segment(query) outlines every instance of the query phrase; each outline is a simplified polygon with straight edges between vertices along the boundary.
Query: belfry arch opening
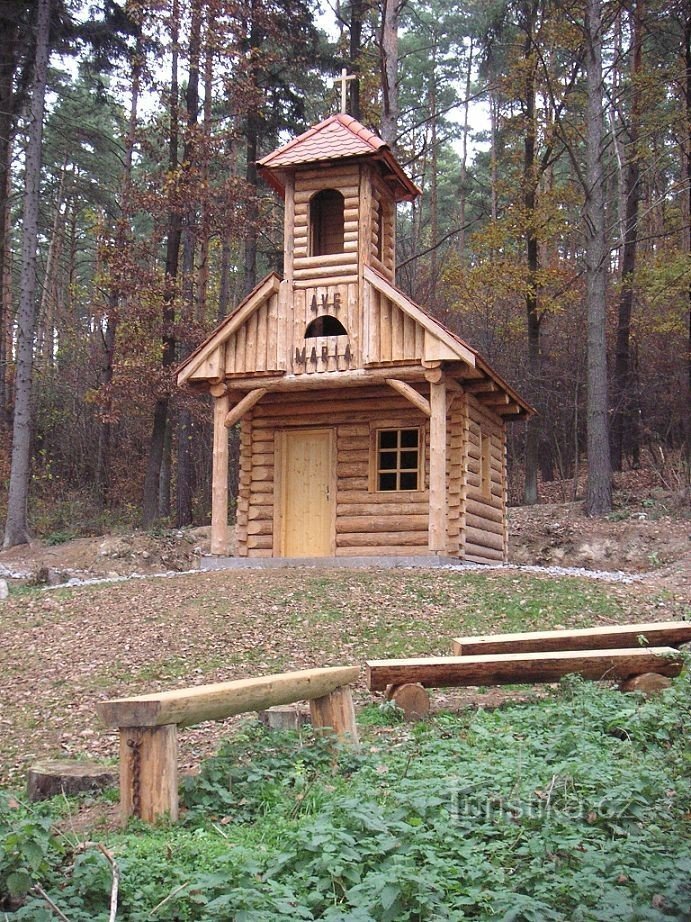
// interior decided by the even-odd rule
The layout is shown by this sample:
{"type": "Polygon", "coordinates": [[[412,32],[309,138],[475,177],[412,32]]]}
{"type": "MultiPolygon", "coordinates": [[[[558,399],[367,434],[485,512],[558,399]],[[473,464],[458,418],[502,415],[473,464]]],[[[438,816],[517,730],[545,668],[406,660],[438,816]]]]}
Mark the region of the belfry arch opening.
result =
{"type": "Polygon", "coordinates": [[[330,315],[321,315],[311,321],[307,327],[305,333],[305,339],[323,336],[348,336],[347,331],[343,325],[337,318],[330,315]]]}
{"type": "Polygon", "coordinates": [[[342,253],[344,248],[344,196],[339,191],[332,189],[325,189],[313,196],[310,202],[310,256],[321,256],[342,253]]]}

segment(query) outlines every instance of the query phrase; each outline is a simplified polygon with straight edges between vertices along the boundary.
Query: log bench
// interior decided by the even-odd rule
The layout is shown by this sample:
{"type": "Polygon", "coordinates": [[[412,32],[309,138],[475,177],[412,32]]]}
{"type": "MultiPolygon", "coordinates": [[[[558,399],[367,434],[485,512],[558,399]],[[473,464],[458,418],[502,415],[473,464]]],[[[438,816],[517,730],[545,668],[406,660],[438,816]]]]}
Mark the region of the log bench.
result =
{"type": "Polygon", "coordinates": [[[567,651],[666,646],[675,648],[691,641],[691,621],[669,621],[573,629],[514,633],[454,638],[452,651],[455,656],[468,655],[483,655],[509,653],[567,651]]]}
{"type": "Polygon", "coordinates": [[[149,823],[166,816],[175,822],[178,813],[177,728],[305,700],[309,700],[312,723],[315,728],[330,728],[340,737],[357,743],[357,731],[350,685],[361,673],[358,666],[320,668],[205,685],[101,702],[95,707],[104,725],[119,729],[120,747],[120,811],[123,824],[133,815],[149,823]]]}
{"type": "Polygon", "coordinates": [[[683,663],[679,652],[670,646],[620,649],[507,653],[367,661],[367,685],[372,692],[413,683],[429,688],[506,684],[553,683],[568,674],[578,674],[587,679],[624,681],[638,675],[653,672],[667,676],[677,676],[681,671],[683,663]]]}

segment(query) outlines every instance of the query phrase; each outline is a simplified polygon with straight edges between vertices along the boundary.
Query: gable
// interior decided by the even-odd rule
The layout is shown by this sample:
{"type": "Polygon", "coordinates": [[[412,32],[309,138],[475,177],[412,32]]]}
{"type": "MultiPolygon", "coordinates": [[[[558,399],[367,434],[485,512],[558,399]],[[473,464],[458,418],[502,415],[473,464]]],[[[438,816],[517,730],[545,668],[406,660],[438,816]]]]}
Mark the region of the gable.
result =
{"type": "Polygon", "coordinates": [[[436,321],[380,274],[369,267],[364,268],[364,279],[371,287],[365,308],[366,314],[365,325],[368,332],[365,347],[365,364],[393,361],[416,360],[424,363],[443,361],[461,361],[471,368],[475,367],[475,352],[436,321]]]}
{"type": "Polygon", "coordinates": [[[280,371],[285,369],[285,358],[280,347],[279,326],[279,301],[280,279],[275,273],[271,273],[252,291],[238,307],[178,368],[177,377],[178,387],[184,383],[221,382],[228,373],[240,373],[251,374],[258,371],[280,371]]]}

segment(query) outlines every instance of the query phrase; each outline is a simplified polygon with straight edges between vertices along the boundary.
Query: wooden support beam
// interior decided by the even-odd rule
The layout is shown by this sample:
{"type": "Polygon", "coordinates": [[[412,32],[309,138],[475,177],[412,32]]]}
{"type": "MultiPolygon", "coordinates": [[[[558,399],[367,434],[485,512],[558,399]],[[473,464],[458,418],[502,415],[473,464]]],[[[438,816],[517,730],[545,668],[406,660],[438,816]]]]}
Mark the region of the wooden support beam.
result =
{"type": "Polygon", "coordinates": [[[510,404],[511,400],[508,394],[503,392],[496,392],[482,397],[481,404],[484,406],[492,407],[492,408],[510,404]]]}
{"type": "Polygon", "coordinates": [[[386,384],[388,385],[412,404],[425,415],[431,417],[431,409],[430,402],[411,386],[403,381],[391,378],[386,378],[386,384]]]}
{"type": "Polygon", "coordinates": [[[228,475],[229,455],[228,432],[224,424],[229,408],[229,395],[225,392],[214,398],[213,415],[212,483],[212,503],[210,552],[215,555],[225,555],[228,551],[228,475]]]}
{"type": "Polygon", "coordinates": [[[542,652],[627,648],[658,646],[676,647],[682,644],[691,642],[691,622],[670,621],[563,630],[527,632],[454,638],[453,643],[454,656],[469,655],[483,655],[505,653],[542,652]]]}
{"type": "Polygon", "coordinates": [[[101,702],[96,706],[99,717],[107,727],[153,727],[167,724],[190,725],[209,720],[217,720],[248,711],[262,710],[275,705],[291,703],[329,694],[337,688],[355,681],[360,673],[359,666],[319,668],[199,686],[101,702]]]}
{"type": "Polygon", "coordinates": [[[267,392],[267,388],[263,387],[259,387],[246,394],[225,416],[224,424],[226,428],[230,428],[242,418],[267,392]]]}
{"type": "Polygon", "coordinates": [[[120,730],[120,815],[123,826],[133,815],[145,822],[152,823],[167,816],[172,821],[178,820],[177,731],[177,727],[173,724],[160,726],[127,727],[120,730]]]}
{"type": "Polygon", "coordinates": [[[497,384],[493,381],[489,379],[482,380],[476,381],[470,383],[466,386],[466,390],[470,393],[475,394],[494,392],[498,390],[497,384]]]}
{"type": "Polygon", "coordinates": [[[327,695],[310,699],[310,710],[312,726],[316,729],[330,729],[342,740],[354,744],[358,744],[358,735],[351,689],[347,684],[335,689],[327,695]]]}
{"type": "Polygon", "coordinates": [[[682,659],[677,651],[669,647],[655,647],[647,649],[593,650],[576,652],[526,653],[372,661],[366,663],[368,688],[374,691],[384,691],[388,685],[400,685],[406,683],[418,683],[426,687],[454,687],[470,685],[517,684],[553,682],[568,674],[578,674],[588,679],[601,680],[626,680],[632,676],[648,672],[655,672],[670,676],[678,675],[682,668],[682,659]]]}
{"type": "Polygon", "coordinates": [[[394,374],[397,380],[423,381],[424,377],[424,370],[420,364],[402,366],[374,367],[354,369],[345,371],[319,372],[308,374],[288,374],[277,376],[232,378],[228,380],[229,386],[240,391],[251,391],[259,386],[272,393],[290,392],[300,390],[313,390],[325,388],[341,388],[383,383],[394,374]]]}
{"type": "Polygon", "coordinates": [[[444,376],[443,371],[437,364],[433,367],[426,367],[424,375],[426,381],[431,384],[438,384],[444,376]]]}
{"type": "Polygon", "coordinates": [[[497,414],[505,418],[516,417],[523,415],[525,411],[516,403],[510,403],[506,405],[497,405],[492,408],[497,414]]]}
{"type": "Polygon", "coordinates": [[[429,494],[429,529],[428,546],[430,551],[437,552],[445,551],[447,535],[447,501],[446,480],[447,434],[446,417],[447,411],[445,383],[442,379],[439,383],[430,385],[430,404],[431,408],[430,425],[429,494]]]}

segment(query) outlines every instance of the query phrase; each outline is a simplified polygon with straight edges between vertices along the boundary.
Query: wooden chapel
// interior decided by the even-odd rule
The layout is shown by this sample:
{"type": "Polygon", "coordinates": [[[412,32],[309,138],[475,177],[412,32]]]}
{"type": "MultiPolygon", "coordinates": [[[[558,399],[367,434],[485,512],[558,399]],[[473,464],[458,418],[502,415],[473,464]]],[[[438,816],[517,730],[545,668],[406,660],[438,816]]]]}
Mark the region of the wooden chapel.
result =
{"type": "Polygon", "coordinates": [[[420,193],[380,138],[347,114],[330,117],[259,161],[259,172],[285,200],[284,274],[269,274],[178,369],[177,384],[212,393],[214,430],[211,553],[228,554],[228,428],[240,424],[240,469],[235,554],[247,557],[444,556],[488,563],[507,559],[506,483],[506,423],[533,413],[529,405],[470,347],[409,299],[395,284],[395,203],[413,199],[420,193]]]}

